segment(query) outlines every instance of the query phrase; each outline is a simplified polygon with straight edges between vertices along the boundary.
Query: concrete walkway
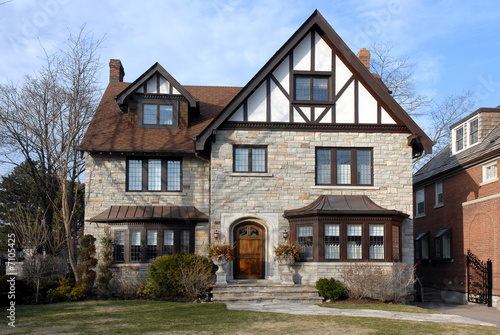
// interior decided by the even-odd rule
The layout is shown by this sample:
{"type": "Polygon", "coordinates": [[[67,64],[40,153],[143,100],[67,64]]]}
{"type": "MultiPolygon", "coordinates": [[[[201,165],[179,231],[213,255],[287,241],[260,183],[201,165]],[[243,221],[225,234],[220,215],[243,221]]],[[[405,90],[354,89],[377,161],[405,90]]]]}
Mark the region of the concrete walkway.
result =
{"type": "Polygon", "coordinates": [[[227,303],[226,308],[230,310],[240,310],[266,312],[281,313],[299,315],[321,315],[344,316],[371,317],[415,321],[441,322],[450,323],[462,323],[489,326],[496,326],[495,324],[462,316],[449,314],[428,314],[384,311],[364,309],[340,309],[295,303],[227,303]]]}

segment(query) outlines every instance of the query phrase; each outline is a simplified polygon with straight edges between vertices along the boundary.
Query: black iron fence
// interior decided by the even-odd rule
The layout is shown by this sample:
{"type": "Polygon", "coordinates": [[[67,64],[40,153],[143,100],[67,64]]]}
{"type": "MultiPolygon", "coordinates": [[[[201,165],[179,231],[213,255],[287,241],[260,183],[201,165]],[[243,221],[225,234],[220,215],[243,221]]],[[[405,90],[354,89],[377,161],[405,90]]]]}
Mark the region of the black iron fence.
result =
{"type": "Polygon", "coordinates": [[[490,307],[492,307],[492,263],[489,259],[485,262],[481,260],[468,249],[467,262],[467,279],[468,301],[475,303],[486,304],[490,307]]]}

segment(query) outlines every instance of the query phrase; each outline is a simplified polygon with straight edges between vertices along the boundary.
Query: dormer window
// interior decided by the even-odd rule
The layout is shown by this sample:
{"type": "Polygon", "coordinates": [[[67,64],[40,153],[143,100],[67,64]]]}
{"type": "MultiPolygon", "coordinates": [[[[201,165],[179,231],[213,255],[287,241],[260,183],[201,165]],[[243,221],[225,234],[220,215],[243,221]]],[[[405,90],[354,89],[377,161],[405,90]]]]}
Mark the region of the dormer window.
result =
{"type": "Polygon", "coordinates": [[[469,148],[474,145],[479,143],[479,117],[474,118],[460,124],[452,130],[452,146],[453,154],[469,148]]]}
{"type": "Polygon", "coordinates": [[[138,127],[159,128],[178,128],[178,101],[159,98],[154,98],[144,97],[139,100],[138,107],[138,127]]]}

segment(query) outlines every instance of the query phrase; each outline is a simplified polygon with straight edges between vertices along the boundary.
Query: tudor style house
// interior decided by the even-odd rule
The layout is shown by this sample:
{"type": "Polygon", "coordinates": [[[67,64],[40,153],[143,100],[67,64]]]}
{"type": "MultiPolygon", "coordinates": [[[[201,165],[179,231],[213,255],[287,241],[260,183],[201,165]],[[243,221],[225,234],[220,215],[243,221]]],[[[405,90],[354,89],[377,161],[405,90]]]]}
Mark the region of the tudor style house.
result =
{"type": "Polygon", "coordinates": [[[500,184],[497,171],[500,163],[500,106],[496,108],[481,108],[458,122],[451,126],[451,143],[434,157],[414,175],[415,211],[414,229],[415,241],[415,256],[418,263],[417,273],[425,286],[441,290],[441,298],[446,301],[455,301],[464,303],[468,300],[483,300],[480,296],[481,287],[477,287],[478,281],[483,284],[471,262],[469,251],[483,262],[492,261],[493,300],[498,301],[500,294],[500,184]],[[469,268],[466,262],[469,254],[469,268]]]}
{"type": "Polygon", "coordinates": [[[126,278],[145,276],[148,262],[158,256],[182,252],[206,254],[208,246],[215,243],[236,243],[236,260],[228,267],[229,280],[249,278],[279,280],[278,267],[273,260],[273,248],[287,236],[303,245],[302,260],[293,266],[295,283],[314,283],[319,277],[335,277],[340,267],[359,262],[371,262],[387,266],[401,262],[413,265],[413,236],[412,157],[431,151],[431,141],[395,101],[379,78],[369,72],[370,52],[362,48],[357,58],[320,14],[316,10],[309,18],[243,88],[182,85],[157,62],[132,83],[123,82],[124,70],[119,60],[110,61],[110,82],[80,148],[86,155],[86,216],[85,233],[99,236],[109,231],[116,237],[115,264],[116,276],[126,278]]]}

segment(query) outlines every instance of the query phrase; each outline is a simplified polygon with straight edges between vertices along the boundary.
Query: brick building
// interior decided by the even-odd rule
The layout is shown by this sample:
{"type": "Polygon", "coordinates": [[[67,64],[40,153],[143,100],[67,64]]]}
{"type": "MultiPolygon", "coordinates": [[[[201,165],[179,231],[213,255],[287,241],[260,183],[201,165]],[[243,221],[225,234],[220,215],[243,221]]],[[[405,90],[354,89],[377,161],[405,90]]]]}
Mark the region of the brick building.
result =
{"type": "Polygon", "coordinates": [[[379,78],[369,72],[370,52],[362,48],[358,60],[317,10],[243,88],[181,85],[158,62],[132,83],[123,82],[124,70],[119,60],[110,61],[110,82],[94,118],[80,147],[86,154],[86,232],[98,236],[110,231],[117,239],[115,276],[144,277],[149,261],[159,255],[180,252],[206,253],[206,248],[212,243],[252,243],[253,249],[251,256],[239,249],[236,260],[229,266],[229,278],[279,279],[273,253],[274,247],[288,235],[304,246],[302,261],[294,265],[295,283],[310,283],[321,277],[335,277],[339,268],[358,262],[369,262],[389,267],[396,263],[413,264],[413,244],[412,157],[431,150],[431,141],[394,100],[379,78]]]}
{"type": "Polygon", "coordinates": [[[464,303],[467,301],[468,286],[467,257],[469,250],[482,261],[492,260],[493,269],[493,288],[494,302],[500,294],[500,184],[497,173],[500,162],[500,108],[481,108],[455,124],[451,128],[451,143],[424,166],[414,176],[415,208],[414,228],[416,259],[419,263],[417,273],[426,286],[441,290],[443,300],[452,300],[464,303]]]}

